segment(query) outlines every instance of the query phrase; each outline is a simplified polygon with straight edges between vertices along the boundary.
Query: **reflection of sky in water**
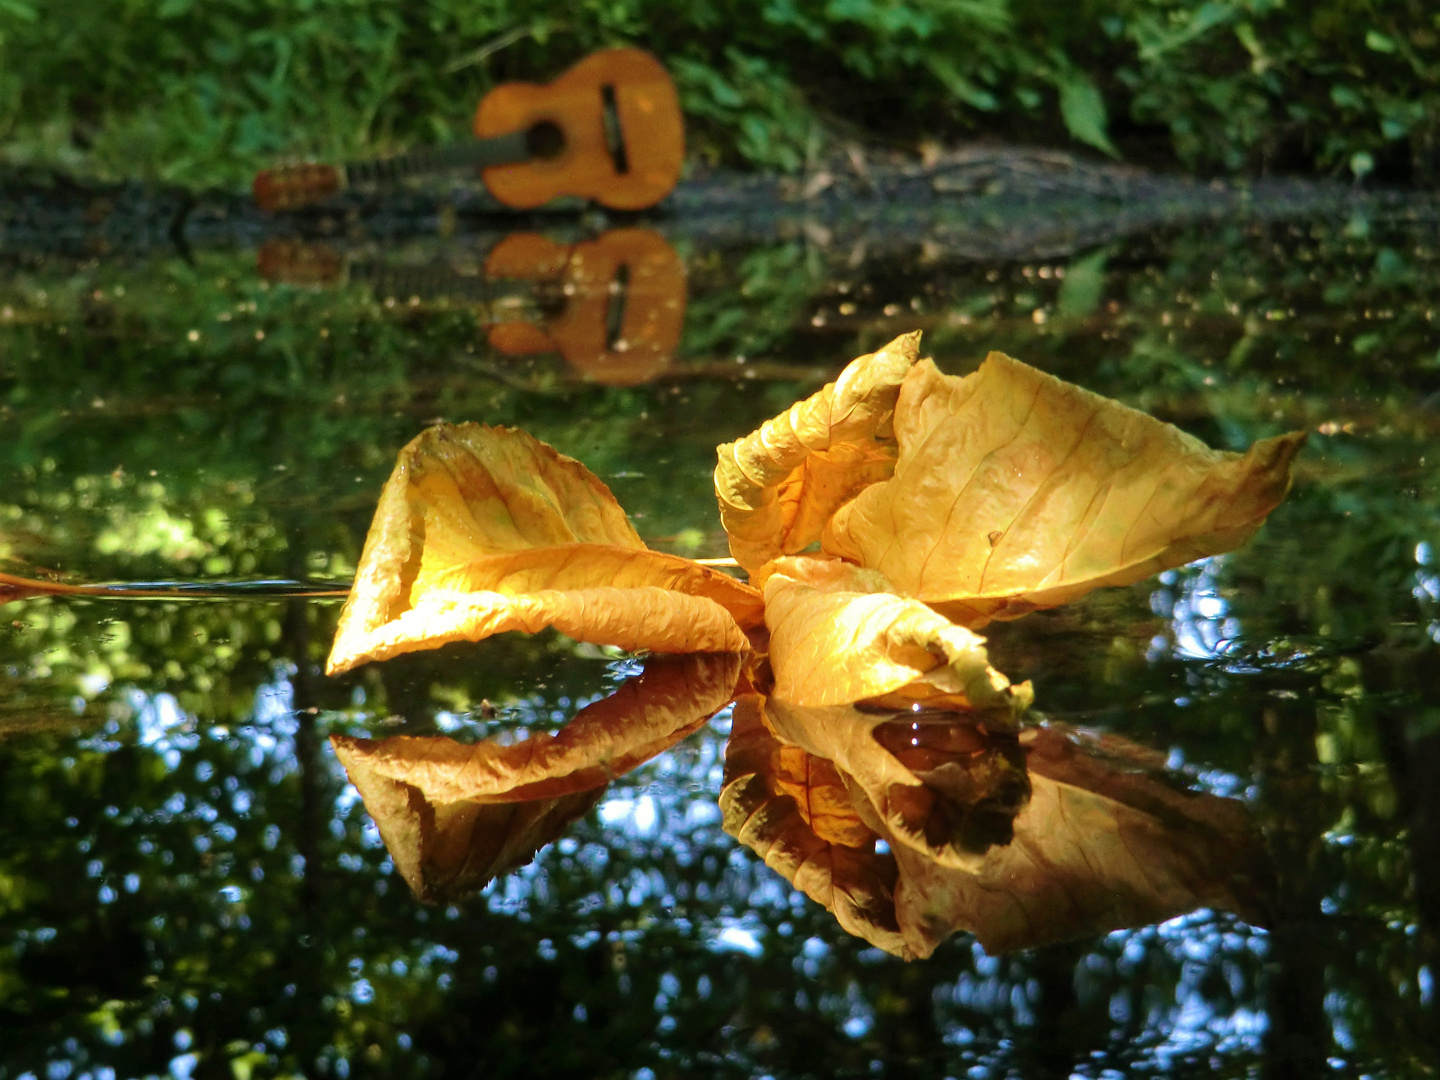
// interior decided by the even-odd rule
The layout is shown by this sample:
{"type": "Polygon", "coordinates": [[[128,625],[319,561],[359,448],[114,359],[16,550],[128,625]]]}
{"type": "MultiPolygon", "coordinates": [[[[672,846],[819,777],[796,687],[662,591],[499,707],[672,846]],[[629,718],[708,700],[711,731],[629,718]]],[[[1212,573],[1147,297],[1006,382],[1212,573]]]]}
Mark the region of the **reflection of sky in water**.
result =
{"type": "Polygon", "coordinates": [[[1433,641],[1440,643],[1440,573],[1435,569],[1436,559],[1432,545],[1428,542],[1422,542],[1416,545],[1414,559],[1419,568],[1414,575],[1415,583],[1413,594],[1420,605],[1422,616],[1429,619],[1428,632],[1433,641]]]}
{"type": "Polygon", "coordinates": [[[1170,621],[1170,633],[1153,638],[1147,657],[1152,661],[1167,656],[1196,660],[1212,660],[1225,656],[1236,648],[1241,632],[1239,620],[1229,615],[1229,605],[1220,593],[1220,578],[1224,563],[1224,556],[1214,556],[1178,570],[1166,571],[1159,575],[1161,586],[1151,594],[1151,610],[1170,621]]]}
{"type": "MultiPolygon", "coordinates": [[[[650,953],[650,933],[678,934],[747,971],[788,955],[798,977],[793,992],[845,1037],[861,1041],[877,1028],[879,1002],[858,978],[834,978],[847,962],[880,968],[898,962],[866,947],[850,953],[833,942],[846,940],[827,915],[813,922],[817,907],[723,832],[717,802],[730,719],[727,709],[687,741],[612,784],[594,814],[527,866],[492,883],[477,902],[519,923],[539,922],[562,902],[580,919],[605,913],[605,930],[584,928],[536,945],[539,961],[553,962],[561,949],[613,949],[662,968],[653,1005],[659,1037],[676,1028],[687,997],[709,997],[711,985],[677,977],[680,961],[650,953]],[[665,866],[704,866],[699,875],[667,874],[665,866]],[[825,924],[824,938],[802,928],[825,924]],[[557,889],[558,873],[572,888],[557,889]]],[[[1108,935],[1080,960],[1074,975],[1077,994],[1108,996],[1110,1060],[1158,1072],[1207,1054],[1256,1054],[1266,1026],[1255,978],[1266,954],[1267,936],[1226,917],[1200,912],[1165,924],[1108,935]]],[[[192,768],[207,782],[206,741],[221,739],[240,753],[240,777],[213,777],[227,798],[190,800],[178,792],[154,813],[203,823],[196,840],[218,867],[208,880],[215,923],[245,928],[257,887],[230,853],[250,801],[296,770],[293,668],[279,664],[256,694],[252,714],[231,727],[199,724],[168,694],[123,693],[139,744],[163,759],[168,770],[192,768]]],[[[976,1075],[1005,1074],[1025,1030],[1036,1026],[1040,990],[1028,954],[993,959],[962,937],[943,946],[965,970],[935,995],[936,1019],[944,1040],[976,1075]]],[[[449,992],[459,952],[417,937],[402,956],[353,956],[335,993],[356,1010],[387,1008],[386,985],[399,976],[449,992]]],[[[398,885],[377,832],[332,755],[321,751],[336,792],[325,827],[342,847],[330,872],[382,893],[398,885]]],[[[1223,656],[1223,639],[1233,635],[1216,581],[1216,559],[1166,581],[1177,656],[1223,656]]],[[[515,709],[540,728],[551,729],[591,699],[564,703],[535,696],[515,709]]],[[[288,853],[290,874],[306,870],[291,838],[273,824],[263,832],[264,848],[288,853]]],[[[169,1074],[183,1080],[196,1068],[196,1055],[178,1044],[169,1074]]],[[[113,897],[129,880],[111,881],[97,859],[93,879],[113,897]]],[[[1236,795],[1239,780],[1211,775],[1204,785],[1236,795]]],[[[319,719],[346,729],[355,716],[337,713],[319,719]]],[[[611,666],[612,681],[636,673],[633,663],[611,666]]],[[[113,750],[117,728],[91,747],[113,750]]],[[[266,1033],[270,1047],[283,1047],[286,1033],[266,1033]]],[[[1421,978],[1421,994],[1434,994],[1428,970],[1421,978]]],[[[493,966],[483,972],[486,982],[504,978],[493,966]]],[[[1330,1011],[1338,1033],[1345,1017],[1330,1011]]]]}
{"type": "MultiPolygon", "coordinates": [[[[1108,1015],[1114,1026],[1106,1037],[1096,1032],[1097,1057],[1110,1057],[1130,1070],[1168,1073],[1185,1064],[1218,1053],[1246,1056],[1259,1053],[1267,1024],[1265,1013],[1249,1006],[1256,1000],[1255,974],[1268,953],[1268,935],[1203,909],[1158,925],[1110,933],[1077,964],[1072,983],[1081,1001],[1108,994],[1108,1015]]],[[[958,1011],[944,1031],[947,1044],[979,1052],[981,1075],[988,1066],[1004,1074],[1005,1044],[984,1050],[974,1024],[961,1018],[983,1016],[987,1025],[1014,1035],[1038,1022],[1035,1011],[1044,993],[1040,980],[1028,973],[1025,954],[991,958],[972,942],[970,969],[940,994],[940,1012],[958,1011]]],[[[1111,1070],[1076,1075],[1123,1075],[1111,1070]]]]}

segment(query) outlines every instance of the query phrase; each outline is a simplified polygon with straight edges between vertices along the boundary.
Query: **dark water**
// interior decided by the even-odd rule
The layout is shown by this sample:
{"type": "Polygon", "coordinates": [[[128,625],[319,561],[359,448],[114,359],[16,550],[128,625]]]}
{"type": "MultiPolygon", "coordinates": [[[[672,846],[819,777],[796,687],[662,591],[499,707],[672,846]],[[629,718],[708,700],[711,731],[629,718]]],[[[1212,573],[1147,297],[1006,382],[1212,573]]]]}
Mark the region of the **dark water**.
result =
{"type": "MultiPolygon", "coordinates": [[[[348,1076],[805,1077],[815,1076],[1436,1075],[1440,914],[1440,236],[1431,224],[1360,214],[1283,222],[1223,221],[1127,238],[1047,259],[977,262],[923,237],[877,256],[814,231],[770,246],[713,248],[674,236],[688,279],[683,339],[673,360],[640,385],[600,384],[552,353],[513,357],[487,346],[485,310],[447,276],[474,279],[488,243],[458,238],[337,252],[352,268],[327,289],[264,281],[251,251],[13,265],[0,271],[0,570],[89,581],[279,579],[345,583],[398,448],[436,418],[519,425],[585,463],[609,484],[651,546],[697,557],[726,555],[711,483],[715,445],[749,431],[894,334],[917,328],[942,369],[963,374],[996,348],[1233,449],[1290,429],[1312,430],[1291,496],[1242,550],[995,629],[990,655],[1012,679],[1033,679],[1044,716],[1128,737],[1165,754],[1179,784],[1245,800],[1274,860],[1276,916],[1267,930],[1210,910],[1098,937],[990,958],[963,933],[910,965],[868,947],[723,832],[717,807],[728,715],[609,787],[597,808],[530,864],[464,904],[429,908],[413,900],[325,740],[328,733],[482,736],[556,727],[636,669],[636,662],[550,634],[447,647],[328,679],[320,673],[340,607],[336,600],[241,594],[205,599],[28,599],[5,606],[0,647],[0,1078],[348,1076]],[[377,294],[355,266],[361,257],[428,268],[414,296],[377,294]]],[[[538,289],[521,314],[552,318],[564,303],[538,289]]]]}

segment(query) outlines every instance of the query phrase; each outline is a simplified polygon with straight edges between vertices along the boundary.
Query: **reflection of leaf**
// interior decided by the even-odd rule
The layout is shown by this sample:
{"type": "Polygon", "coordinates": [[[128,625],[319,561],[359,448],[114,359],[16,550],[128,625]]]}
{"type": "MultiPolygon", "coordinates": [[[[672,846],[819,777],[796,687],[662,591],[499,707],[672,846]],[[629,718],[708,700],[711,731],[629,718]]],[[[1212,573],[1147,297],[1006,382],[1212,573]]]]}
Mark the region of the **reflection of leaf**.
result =
{"type": "Polygon", "coordinates": [[[887,478],[894,469],[895,449],[891,426],[898,386],[917,357],[919,334],[900,336],[883,349],[850,363],[838,379],[741,440],[721,446],[715,480],[722,523],[730,539],[731,552],[742,567],[753,571],[775,556],[800,552],[816,540],[832,512],[869,484],[887,478]]]}
{"type": "MultiPolygon", "coordinates": [[[[527,864],[540,848],[558,838],[568,825],[588,812],[604,796],[604,787],[526,803],[482,803],[467,801],[450,804],[431,804],[414,788],[346,762],[349,772],[399,872],[419,901],[444,904],[474,894],[500,873],[527,864]]],[[[346,761],[343,744],[336,743],[337,754],[346,761]]]]}
{"type": "Polygon", "coordinates": [[[761,698],[749,694],[736,701],[720,799],[725,830],[760,855],[764,862],[805,894],[831,911],[845,930],[895,955],[906,955],[905,944],[897,929],[893,897],[896,879],[895,858],[875,853],[875,833],[863,825],[844,799],[842,781],[829,763],[775,738],[761,718],[761,698]]]}
{"type": "Polygon", "coordinates": [[[522,432],[471,424],[431,428],[404,448],[381,497],[361,559],[355,586],[340,621],[327,669],[332,674],[364,662],[458,640],[476,640],[504,630],[536,631],[550,625],[577,639],[625,648],[670,652],[737,651],[747,647],[743,629],[761,619],[758,593],[721,573],[686,559],[647,550],[607,488],[582,466],[522,432]]]}
{"type": "Polygon", "coordinates": [[[798,705],[839,705],[890,693],[918,682],[943,693],[958,695],[967,706],[997,711],[994,722],[1009,727],[1030,702],[1029,685],[1012,688],[1006,678],[989,666],[983,638],[952,623],[919,601],[897,596],[881,575],[838,560],[802,556],[780,559],[767,566],[764,579],[765,616],[770,635],[770,659],[775,678],[775,696],[798,705]]]}
{"type": "Polygon", "coordinates": [[[895,848],[901,879],[896,896],[897,915],[908,944],[923,956],[958,928],[973,932],[987,951],[994,953],[1157,922],[1203,906],[1236,912],[1253,922],[1262,919],[1270,872],[1267,857],[1242,802],[1174,788],[1157,769],[1136,769],[1147,753],[1113,736],[1098,744],[1052,729],[1035,729],[1024,734],[1032,789],[1031,801],[1015,820],[1013,843],[992,848],[974,874],[947,870],[909,849],[895,848]]]}
{"type": "Polygon", "coordinates": [[[556,735],[541,733],[507,747],[490,740],[467,746],[447,738],[394,737],[376,741],[332,735],[332,744],[375,821],[399,871],[422,900],[446,900],[474,890],[503,870],[522,864],[597,801],[606,784],[671,746],[697,728],[732,698],[740,668],[739,654],[701,654],[682,657],[651,657],[642,675],[625,683],[616,693],[583,709],[556,735]]]}
{"type": "Polygon", "coordinates": [[[1084,256],[1072,259],[1065,269],[1065,274],[1056,301],[1056,311],[1060,316],[1070,318],[1082,318],[1093,314],[1098,308],[1104,292],[1106,263],[1113,252],[1108,248],[1103,248],[1084,256]]]}
{"type": "Polygon", "coordinates": [[[771,697],[764,702],[765,720],[780,739],[830,763],[849,781],[852,806],[874,830],[882,832],[893,847],[911,847],[939,865],[961,868],[978,867],[993,844],[1009,842],[1010,824],[1029,796],[1016,736],[992,733],[978,723],[984,714],[948,711],[863,711],[850,706],[802,707],[771,697]]]}
{"type": "Polygon", "coordinates": [[[940,374],[929,360],[915,364],[902,386],[894,415],[899,454],[893,479],[869,486],[835,514],[822,539],[824,550],[881,573],[903,594],[919,598],[969,626],[1072,600],[1098,586],[1128,584],[1165,568],[1234,548],[1245,541],[1283,497],[1289,485],[1289,464],[1305,437],[1296,433],[1256,443],[1245,456],[1214,451],[1178,429],[993,352],[977,372],[963,379],[940,374]]]}
{"type": "Polygon", "coordinates": [[[898,956],[924,958],[955,931],[971,931],[991,954],[1147,924],[1207,906],[1263,922],[1271,868],[1242,802],[1174,788],[1149,752],[1112,736],[1098,741],[1054,729],[1031,729],[1010,750],[955,714],[865,714],[842,708],[799,710],[751,696],[737,703],[721,801],[726,828],[800,889],[832,911],[847,930],[898,956]],[[991,833],[985,852],[946,866],[895,804],[908,791],[971,813],[971,824],[991,833]],[[830,808],[823,819],[846,821],[843,833],[818,823],[808,801],[830,808]],[[1020,745],[1029,769],[1028,803],[1016,783],[1020,745]],[[836,777],[849,791],[854,818],[837,809],[836,777]],[[875,854],[874,839],[886,839],[891,854],[875,854]],[[795,777],[810,777],[808,793],[795,777]]]}

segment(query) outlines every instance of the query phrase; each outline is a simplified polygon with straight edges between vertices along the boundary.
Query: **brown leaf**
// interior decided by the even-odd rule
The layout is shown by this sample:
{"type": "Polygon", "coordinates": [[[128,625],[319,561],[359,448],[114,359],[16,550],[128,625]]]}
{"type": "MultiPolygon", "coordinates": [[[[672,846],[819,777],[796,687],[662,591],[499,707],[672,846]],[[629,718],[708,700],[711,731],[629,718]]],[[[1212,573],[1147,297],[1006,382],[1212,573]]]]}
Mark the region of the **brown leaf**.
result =
{"type": "Polygon", "coordinates": [[[756,591],[720,572],[685,559],[647,550],[605,485],[580,464],[520,431],[469,424],[431,428],[404,448],[384,489],[363,551],[354,588],[342,615],[326,670],[333,675],[361,663],[459,640],[477,640],[507,629],[533,633],[549,625],[579,640],[629,649],[674,652],[743,650],[748,645],[742,628],[759,624],[762,604],[756,591]]]}
{"type": "Polygon", "coordinates": [[[893,897],[896,875],[894,857],[874,852],[875,836],[848,807],[839,776],[826,763],[778,740],[761,718],[761,697],[747,694],[736,701],[720,800],[725,830],[760,855],[764,862],[805,894],[831,911],[846,931],[896,955],[906,955],[906,947],[897,927],[893,897]]]}
{"type": "Polygon", "coordinates": [[[722,799],[726,828],[804,892],[834,912],[845,929],[898,956],[925,958],[952,933],[969,930],[991,954],[1153,923],[1203,907],[1232,911],[1264,925],[1272,879],[1268,857],[1242,802],[1178,788],[1156,763],[1157,754],[1112,736],[1096,739],[1057,729],[1031,729],[1022,734],[1031,795],[1027,804],[1016,798],[1014,752],[994,754],[995,740],[958,717],[878,716],[867,739],[842,740],[835,731],[861,726],[854,710],[811,710],[809,718],[758,696],[737,704],[722,799]],[[891,826],[896,819],[875,795],[878,777],[900,774],[882,759],[896,755],[925,789],[969,812],[986,836],[985,851],[962,866],[940,864],[934,853],[891,826]],[[795,797],[796,755],[808,756],[802,771],[815,779],[809,805],[839,805],[836,778],[849,792],[855,817],[845,828],[858,842],[848,847],[825,839],[795,797]],[[858,771],[858,776],[787,740],[796,731],[818,744],[828,738],[858,771]],[[890,855],[872,855],[875,837],[888,841],[890,855]],[[880,891],[888,885],[893,906],[880,891]]]}
{"type": "Polygon", "coordinates": [[[1031,801],[1014,821],[1014,842],[992,848],[972,873],[947,869],[908,848],[894,847],[901,874],[896,894],[897,917],[909,947],[923,955],[956,930],[969,930],[991,954],[1158,922],[1202,907],[1233,911],[1252,921],[1263,921],[1271,873],[1267,855],[1242,802],[1176,788],[1162,772],[1145,765],[1150,753],[1112,736],[1098,742],[1055,729],[1034,729],[1024,734],[1032,789],[1031,801]]]}
{"type": "MultiPolygon", "coordinates": [[[[427,903],[447,903],[473,895],[499,874],[529,863],[539,849],[558,838],[571,823],[583,816],[604,796],[604,786],[556,798],[523,803],[483,803],[466,801],[450,804],[431,804],[413,787],[364,770],[363,766],[353,769],[346,766],[399,872],[418,900],[427,903]]],[[[341,744],[336,745],[337,754],[345,761],[341,744]]]]}
{"type": "Polygon", "coordinates": [[[871,848],[876,835],[855,813],[845,781],[832,762],[809,753],[799,747],[777,741],[769,763],[768,784],[777,794],[789,796],[795,803],[800,816],[818,837],[828,842],[853,847],[871,848]]]}
{"type": "Polygon", "coordinates": [[[972,626],[1072,600],[1098,586],[1128,584],[1158,571],[1239,546],[1255,531],[1288,490],[1290,462],[1304,440],[1303,432],[1257,442],[1245,456],[1215,451],[1168,424],[1062,381],[995,352],[975,373],[963,378],[941,375],[929,360],[918,362],[906,376],[895,407],[894,429],[900,453],[892,479],[868,486],[834,515],[822,538],[823,550],[884,574],[897,588],[972,626]]]}
{"type": "Polygon", "coordinates": [[[1014,687],[989,664],[982,637],[949,621],[919,601],[900,596],[880,574],[838,560],[799,556],[775,560],[762,571],[766,624],[770,633],[770,661],[775,677],[774,695],[792,704],[810,706],[846,704],[916,686],[916,692],[936,691],[975,708],[993,711],[992,724],[1011,727],[1031,701],[1029,683],[1014,687]]]}
{"type": "Polygon", "coordinates": [[[868,485],[891,476],[896,452],[891,419],[900,383],[918,355],[918,332],[897,338],[878,352],[857,358],[835,381],[745,438],[719,447],[715,482],[722,523],[729,537],[732,554],[741,566],[752,572],[774,557],[800,552],[815,541],[833,512],[868,485]]]}
{"type": "Polygon", "coordinates": [[[992,845],[1010,841],[1010,824],[1029,796],[1023,757],[1015,737],[986,728],[983,713],[933,710],[863,711],[852,706],[802,707],[772,696],[764,701],[764,718],[779,739],[830,763],[846,781],[852,807],[873,831],[881,832],[895,851],[902,846],[915,849],[938,865],[957,868],[978,868],[992,845]]]}
{"type": "Polygon", "coordinates": [[[445,900],[476,890],[498,873],[524,862],[597,801],[609,781],[637,767],[690,734],[732,698],[740,670],[740,654],[699,654],[682,657],[651,656],[642,675],[630,680],[609,697],[584,708],[558,734],[536,733],[524,742],[503,746],[491,739],[467,746],[449,738],[394,737],[377,741],[332,735],[332,744],[375,821],[398,869],[421,900],[445,900]]]}

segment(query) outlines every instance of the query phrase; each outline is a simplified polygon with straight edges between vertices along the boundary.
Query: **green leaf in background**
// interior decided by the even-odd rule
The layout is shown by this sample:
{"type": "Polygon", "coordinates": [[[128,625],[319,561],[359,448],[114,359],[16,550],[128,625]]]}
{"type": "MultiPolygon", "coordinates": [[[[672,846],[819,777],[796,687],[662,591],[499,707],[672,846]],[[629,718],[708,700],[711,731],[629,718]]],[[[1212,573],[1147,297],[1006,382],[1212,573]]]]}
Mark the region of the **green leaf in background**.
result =
{"type": "Polygon", "coordinates": [[[1057,79],[1062,119],[1070,136],[1118,160],[1120,155],[1107,135],[1107,115],[1104,100],[1098,88],[1088,76],[1078,71],[1061,72],[1057,79]]]}
{"type": "Polygon", "coordinates": [[[1199,38],[1208,31],[1232,19],[1238,12],[1231,5],[1212,0],[1204,4],[1179,28],[1169,28],[1163,33],[1150,32],[1136,35],[1140,38],[1140,56],[1147,61],[1154,61],[1171,51],[1182,47],[1199,38]]]}
{"type": "Polygon", "coordinates": [[[1387,54],[1396,52],[1397,47],[1393,39],[1384,34],[1372,29],[1368,31],[1365,38],[1367,47],[1374,51],[1387,54]]]}
{"type": "Polygon", "coordinates": [[[998,99],[991,93],[978,86],[959,72],[948,57],[937,55],[930,55],[926,62],[930,70],[954,97],[975,108],[985,111],[995,111],[999,106],[998,99]]]}
{"type": "Polygon", "coordinates": [[[1440,178],[1440,74],[1433,0],[1309,0],[1095,0],[1079,5],[1052,0],[728,0],[677,5],[667,0],[431,0],[407,7],[390,0],[69,0],[0,0],[0,163],[50,167],[100,180],[134,179],[239,188],[279,156],[370,158],[467,131],[475,103],[499,81],[546,81],[592,48],[640,42],[671,66],[689,119],[692,157],[718,164],[794,170],[860,140],[903,149],[977,136],[1056,146],[1069,137],[1116,157],[1106,120],[1127,123],[1126,151],[1159,168],[1248,175],[1276,167],[1309,175],[1344,173],[1355,154],[1370,154],[1376,181],[1434,187],[1440,178]]]}

